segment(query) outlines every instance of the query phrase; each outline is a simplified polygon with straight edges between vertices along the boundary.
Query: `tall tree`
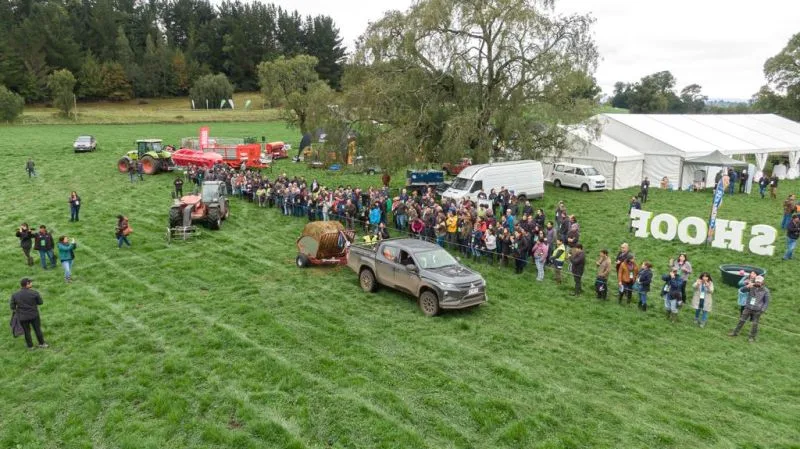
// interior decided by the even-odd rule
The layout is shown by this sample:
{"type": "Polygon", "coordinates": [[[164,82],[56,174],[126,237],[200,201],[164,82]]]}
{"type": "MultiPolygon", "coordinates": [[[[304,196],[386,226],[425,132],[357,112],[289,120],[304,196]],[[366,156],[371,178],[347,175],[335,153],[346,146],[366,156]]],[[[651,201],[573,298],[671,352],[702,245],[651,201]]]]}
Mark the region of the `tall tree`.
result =
{"type": "Polygon", "coordinates": [[[343,70],[343,62],[346,52],[342,45],[342,39],[331,18],[327,16],[321,16],[312,19],[309,15],[306,21],[305,35],[306,53],[319,59],[316,70],[321,79],[325,80],[331,87],[338,90],[341,86],[341,78],[343,70]]]}
{"type": "Polygon", "coordinates": [[[320,97],[324,96],[330,90],[326,83],[320,80],[315,70],[318,61],[315,57],[306,55],[299,55],[289,59],[282,56],[274,60],[262,62],[258,68],[261,89],[265,99],[270,105],[282,105],[283,116],[289,123],[297,126],[304,135],[308,131],[308,122],[311,111],[319,102],[320,97]]]}
{"type": "Polygon", "coordinates": [[[513,146],[526,156],[535,157],[544,149],[555,148],[563,142],[556,138],[565,131],[558,125],[589,116],[596,100],[571,97],[577,83],[584,81],[577,73],[591,73],[599,56],[590,34],[592,18],[581,15],[562,16],[555,13],[553,1],[519,0],[421,0],[405,12],[391,12],[370,26],[359,42],[355,58],[355,76],[344,78],[356,84],[343,84],[346,91],[368,86],[367,95],[354,94],[355,102],[350,113],[361,129],[372,129],[384,136],[376,141],[382,155],[394,155],[401,147],[406,164],[422,156],[427,160],[450,159],[468,154],[478,161],[486,161],[494,147],[513,146]],[[373,121],[387,125],[375,127],[370,125],[373,121]],[[401,142],[408,142],[402,146],[391,148],[401,142]]]}
{"type": "Polygon", "coordinates": [[[79,98],[86,99],[97,99],[104,98],[106,93],[103,80],[102,66],[90,52],[86,57],[78,75],[78,84],[79,82],[78,94],[79,98]]]}
{"type": "Polygon", "coordinates": [[[754,97],[756,109],[769,112],[774,112],[794,120],[800,120],[800,32],[791,37],[786,46],[776,55],[768,59],[764,65],[764,73],[768,82],[754,97]]]}
{"type": "Polygon", "coordinates": [[[75,99],[74,90],[76,84],[76,80],[73,74],[68,69],[62,69],[54,72],[47,77],[47,86],[50,91],[54,105],[66,115],[72,111],[75,99]]]}

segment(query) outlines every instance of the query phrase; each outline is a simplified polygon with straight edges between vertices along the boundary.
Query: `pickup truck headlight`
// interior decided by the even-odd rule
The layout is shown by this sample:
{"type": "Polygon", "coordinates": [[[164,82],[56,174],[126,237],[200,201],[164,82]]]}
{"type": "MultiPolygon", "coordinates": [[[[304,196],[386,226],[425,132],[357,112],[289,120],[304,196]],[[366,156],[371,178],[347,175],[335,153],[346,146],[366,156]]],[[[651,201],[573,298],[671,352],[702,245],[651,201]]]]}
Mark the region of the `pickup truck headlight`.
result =
{"type": "Polygon", "coordinates": [[[443,289],[450,290],[457,290],[458,288],[455,284],[449,283],[440,283],[440,285],[443,289]]]}

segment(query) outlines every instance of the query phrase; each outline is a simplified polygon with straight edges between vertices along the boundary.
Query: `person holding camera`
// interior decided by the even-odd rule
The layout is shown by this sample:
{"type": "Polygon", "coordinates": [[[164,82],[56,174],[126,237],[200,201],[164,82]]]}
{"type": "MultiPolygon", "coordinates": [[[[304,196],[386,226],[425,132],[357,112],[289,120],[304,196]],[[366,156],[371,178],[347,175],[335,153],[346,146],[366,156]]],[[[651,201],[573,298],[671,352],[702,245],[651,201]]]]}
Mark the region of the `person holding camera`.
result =
{"type": "Polygon", "coordinates": [[[18,229],[16,233],[16,237],[20,240],[20,246],[26,259],[27,265],[32,266],[34,262],[30,254],[33,244],[33,240],[35,236],[34,232],[30,229],[27,223],[22,223],[18,229]]]}
{"type": "Polygon", "coordinates": [[[80,198],[76,191],[72,191],[69,197],[68,202],[70,206],[70,222],[75,222],[79,221],[79,214],[81,202],[80,198]]]}
{"type": "Polygon", "coordinates": [[[66,236],[60,236],[57,244],[59,257],[61,264],[64,269],[65,281],[67,283],[71,283],[72,266],[74,261],[74,251],[77,246],[74,238],[70,239],[66,236]]]}
{"type": "Polygon", "coordinates": [[[663,290],[666,318],[674,323],[678,321],[678,309],[681,296],[681,292],[685,287],[685,283],[679,274],[678,269],[674,268],[669,273],[662,276],[662,278],[665,282],[663,290]]]}
{"type": "Polygon", "coordinates": [[[692,306],[695,310],[695,314],[694,323],[703,329],[707,323],[708,315],[712,309],[712,297],[714,290],[714,285],[709,273],[703,272],[693,285],[694,292],[692,300],[692,306]]]}
{"type": "Polygon", "coordinates": [[[127,217],[118,214],[117,219],[117,223],[115,229],[115,234],[117,241],[118,245],[118,249],[121,249],[124,242],[128,247],[132,246],[127,236],[132,233],[132,229],[129,224],[127,217]]]}
{"type": "Polygon", "coordinates": [[[758,333],[758,328],[761,315],[767,310],[770,299],[770,290],[764,286],[764,276],[758,275],[753,282],[747,281],[742,290],[747,293],[744,309],[736,326],[728,335],[732,337],[737,336],[748,319],[751,319],[751,327],[748,342],[754,342],[758,333]]]}

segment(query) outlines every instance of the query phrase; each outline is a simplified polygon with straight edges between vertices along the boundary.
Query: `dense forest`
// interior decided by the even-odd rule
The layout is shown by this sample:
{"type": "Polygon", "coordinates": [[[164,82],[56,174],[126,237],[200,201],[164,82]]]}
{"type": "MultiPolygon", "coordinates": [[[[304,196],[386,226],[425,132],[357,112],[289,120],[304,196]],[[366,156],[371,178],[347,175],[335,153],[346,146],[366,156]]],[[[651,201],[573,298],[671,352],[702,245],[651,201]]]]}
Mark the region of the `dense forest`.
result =
{"type": "Polygon", "coordinates": [[[257,67],[260,62],[284,55],[290,57],[300,54],[312,55],[318,59],[316,70],[320,78],[334,88],[339,88],[345,51],[337,28],[329,16],[305,16],[268,4],[227,0],[216,5],[204,0],[0,0],[0,84],[19,94],[29,103],[48,100],[47,76],[56,70],[66,69],[73,73],[77,81],[76,92],[79,99],[125,100],[134,97],[160,97],[186,94],[199,76],[211,73],[224,73],[237,90],[257,90],[259,86],[257,67]]]}

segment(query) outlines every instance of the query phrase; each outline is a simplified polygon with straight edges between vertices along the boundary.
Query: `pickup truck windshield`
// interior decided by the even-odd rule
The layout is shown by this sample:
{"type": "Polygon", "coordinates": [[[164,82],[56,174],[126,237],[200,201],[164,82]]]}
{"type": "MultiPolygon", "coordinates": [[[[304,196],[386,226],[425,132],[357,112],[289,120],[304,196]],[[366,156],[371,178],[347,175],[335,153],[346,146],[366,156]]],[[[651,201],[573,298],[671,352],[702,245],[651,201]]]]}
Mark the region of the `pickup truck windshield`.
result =
{"type": "Polygon", "coordinates": [[[458,263],[446,250],[442,249],[428,251],[414,254],[414,257],[421,269],[432,269],[441,268],[446,266],[457,265],[458,263]]]}
{"type": "Polygon", "coordinates": [[[468,190],[470,185],[472,183],[472,179],[457,177],[452,183],[450,187],[456,190],[468,190]]]}

